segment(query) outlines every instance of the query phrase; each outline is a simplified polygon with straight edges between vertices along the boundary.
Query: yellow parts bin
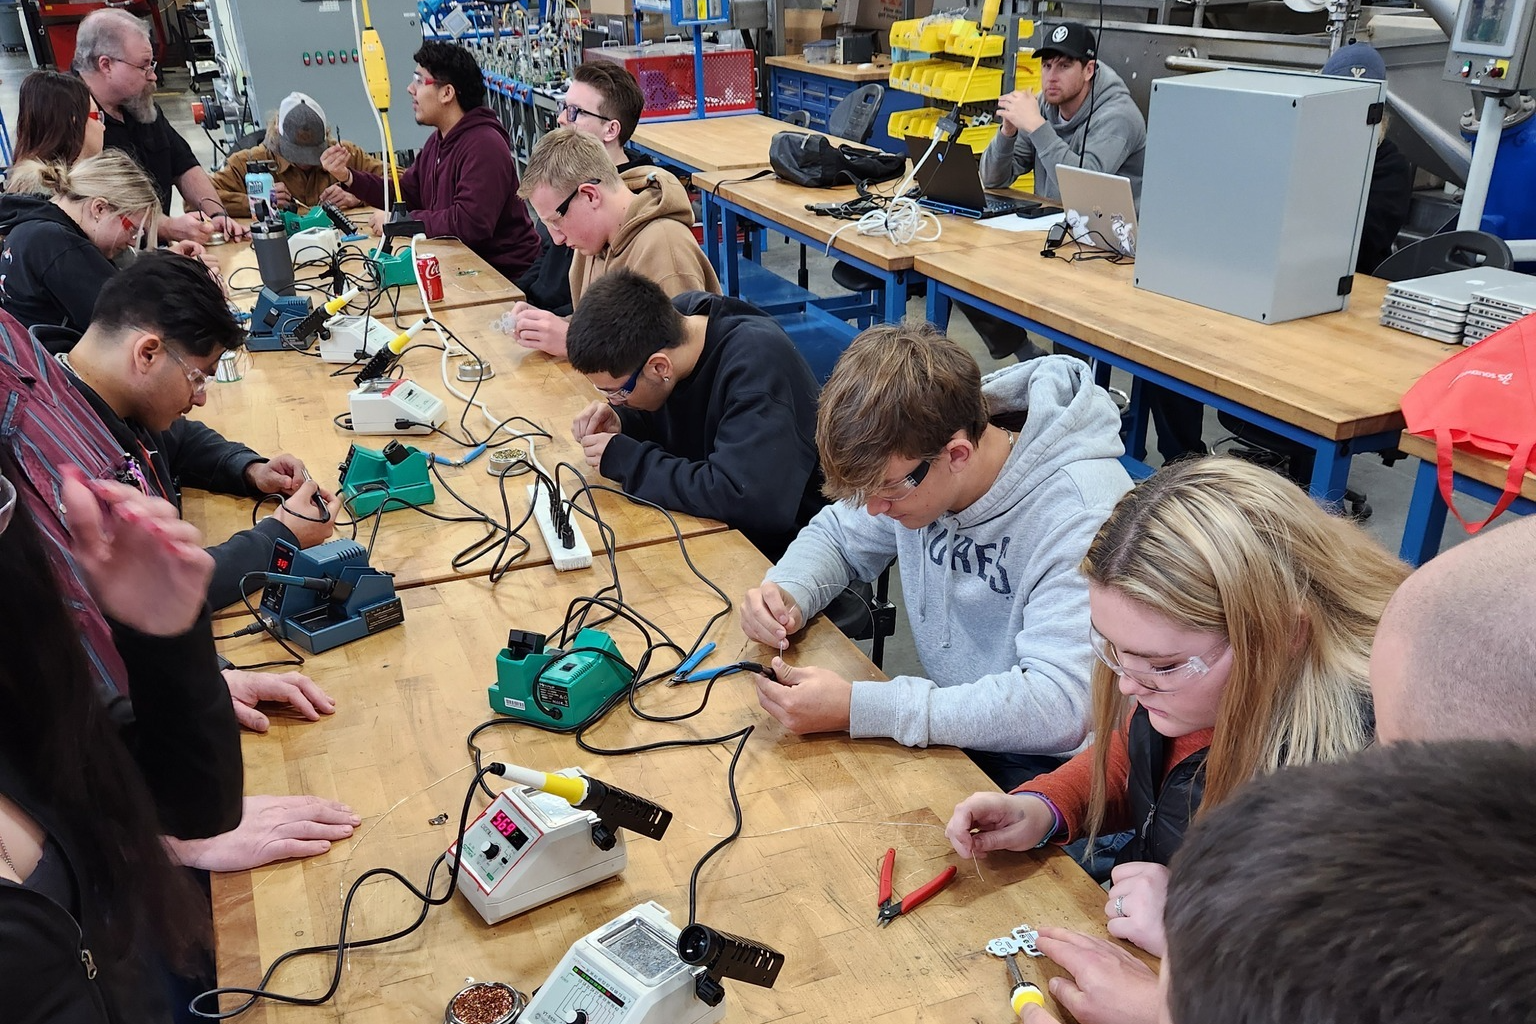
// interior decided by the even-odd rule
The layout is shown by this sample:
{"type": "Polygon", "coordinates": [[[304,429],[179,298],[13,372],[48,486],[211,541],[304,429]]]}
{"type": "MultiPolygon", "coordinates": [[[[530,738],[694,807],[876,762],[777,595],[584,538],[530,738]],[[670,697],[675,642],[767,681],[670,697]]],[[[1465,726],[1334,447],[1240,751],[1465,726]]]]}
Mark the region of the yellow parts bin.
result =
{"type": "MultiPolygon", "coordinates": [[[[938,122],[948,111],[930,107],[920,109],[894,112],[888,119],[887,132],[892,138],[901,139],[910,135],[930,139],[938,122]]],[[[998,131],[1000,126],[994,123],[963,128],[958,140],[979,154],[988,146],[998,131]]]]}

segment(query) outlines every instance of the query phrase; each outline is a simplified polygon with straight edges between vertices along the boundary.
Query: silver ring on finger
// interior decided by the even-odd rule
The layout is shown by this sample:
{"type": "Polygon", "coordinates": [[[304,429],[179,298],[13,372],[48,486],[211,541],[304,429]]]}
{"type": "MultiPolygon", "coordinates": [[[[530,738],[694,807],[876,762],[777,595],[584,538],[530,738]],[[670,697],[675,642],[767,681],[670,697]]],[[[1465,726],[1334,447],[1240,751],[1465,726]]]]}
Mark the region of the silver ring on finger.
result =
{"type": "Polygon", "coordinates": [[[1113,908],[1115,917],[1125,917],[1126,915],[1123,906],[1124,896],[1117,896],[1114,901],[1113,908]]]}

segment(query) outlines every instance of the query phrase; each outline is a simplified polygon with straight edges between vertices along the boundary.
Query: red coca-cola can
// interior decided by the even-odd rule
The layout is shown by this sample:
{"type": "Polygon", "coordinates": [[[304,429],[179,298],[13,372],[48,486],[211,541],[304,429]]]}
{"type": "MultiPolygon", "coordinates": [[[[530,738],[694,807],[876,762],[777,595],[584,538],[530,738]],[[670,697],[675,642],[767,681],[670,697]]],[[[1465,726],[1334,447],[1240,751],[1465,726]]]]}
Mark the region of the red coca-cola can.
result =
{"type": "Polygon", "coordinates": [[[416,257],[417,274],[429,303],[443,300],[444,291],[440,263],[438,257],[431,253],[418,253],[416,257]]]}

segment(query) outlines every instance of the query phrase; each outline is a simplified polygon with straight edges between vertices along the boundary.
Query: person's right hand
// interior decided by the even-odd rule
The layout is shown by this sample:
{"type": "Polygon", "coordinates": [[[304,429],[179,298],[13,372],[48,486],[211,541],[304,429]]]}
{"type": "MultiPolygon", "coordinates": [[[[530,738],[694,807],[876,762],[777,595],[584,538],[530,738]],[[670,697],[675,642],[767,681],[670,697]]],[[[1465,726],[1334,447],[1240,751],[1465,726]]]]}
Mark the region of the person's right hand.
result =
{"type": "Polygon", "coordinates": [[[279,208],[287,208],[293,205],[293,197],[285,184],[281,182],[274,182],[271,194],[271,198],[273,205],[279,208]]]}
{"type": "Polygon", "coordinates": [[[349,165],[350,154],[346,147],[338,143],[330,146],[321,154],[321,166],[344,187],[350,185],[352,180],[352,171],[349,165]]]}
{"type": "Polygon", "coordinates": [[[1039,111],[1039,101],[1037,95],[1030,89],[1020,89],[1002,96],[998,101],[997,111],[1001,120],[1001,131],[1004,136],[1013,138],[1020,129],[1029,134],[1045,122],[1039,111]]]}
{"type": "Polygon", "coordinates": [[[752,640],[782,649],[787,644],[789,635],[799,631],[804,624],[804,615],[792,597],[776,584],[765,580],[759,587],[748,591],[742,603],[741,620],[743,632],[752,640]]]}
{"type": "Polygon", "coordinates": [[[87,479],[77,467],[68,463],[60,468],[64,478],[63,492],[73,557],[101,611],[113,620],[152,636],[175,636],[188,630],[202,612],[214,567],[213,558],[203,549],[198,528],[181,520],[172,504],[120,483],[87,479]],[[155,600],[144,600],[146,581],[153,581],[155,600]]]}
{"type": "Polygon", "coordinates": [[[1156,973],[1126,950],[1115,943],[1059,928],[1043,927],[1038,930],[1037,949],[1067,971],[1069,976],[1050,978],[1048,989],[1052,997],[1081,1024],[1156,1024],[1159,1018],[1160,992],[1156,973]]]}
{"type": "Polygon", "coordinates": [[[606,401],[595,400],[573,420],[572,432],[575,440],[582,443],[589,435],[600,433],[621,433],[621,424],[617,413],[606,401]]]}
{"type": "Polygon", "coordinates": [[[363,205],[360,199],[337,183],[326,187],[321,193],[318,199],[319,203],[330,203],[343,210],[356,208],[363,205]]]}
{"type": "Polygon", "coordinates": [[[334,532],[334,524],[342,505],[341,500],[337,495],[321,489],[313,479],[305,481],[289,496],[282,500],[272,517],[281,523],[293,533],[301,548],[309,548],[329,540],[334,532]],[[318,493],[327,506],[328,514],[324,522],[310,521],[321,518],[312,498],[318,493]]]}
{"type": "Polygon", "coordinates": [[[192,241],[201,244],[209,243],[215,231],[215,223],[194,212],[187,212],[178,216],[162,218],[157,223],[157,238],[162,241],[192,241]]]}
{"type": "Polygon", "coordinates": [[[568,321],[562,317],[519,300],[513,307],[516,323],[514,338],[523,347],[542,351],[557,358],[567,358],[566,342],[568,321]]]}
{"type": "Polygon", "coordinates": [[[311,796],[291,797],[258,796],[244,798],[241,822],[234,830],[211,838],[195,840],[165,839],[173,855],[181,865],[211,871],[249,870],[281,860],[314,856],[327,852],[333,843],[350,837],[362,820],[343,803],[311,796]]]}
{"type": "Polygon", "coordinates": [[[1028,851],[1035,848],[1054,826],[1054,817],[1048,805],[1037,797],[1022,794],[979,792],[961,802],[956,808],[946,828],[946,836],[960,857],[971,859],[996,850],[1028,851]]]}

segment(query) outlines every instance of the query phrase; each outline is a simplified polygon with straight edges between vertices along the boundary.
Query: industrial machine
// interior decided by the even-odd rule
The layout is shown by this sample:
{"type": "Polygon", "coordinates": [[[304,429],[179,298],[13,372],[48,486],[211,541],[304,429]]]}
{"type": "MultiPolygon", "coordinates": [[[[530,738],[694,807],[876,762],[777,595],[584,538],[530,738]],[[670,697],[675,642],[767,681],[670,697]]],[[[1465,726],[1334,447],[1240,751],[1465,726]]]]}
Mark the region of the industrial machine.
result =
{"type": "MultiPolygon", "coordinates": [[[[369,151],[382,152],[386,147],[375,125],[375,109],[361,78],[362,43],[355,28],[352,6],[358,0],[207,0],[211,34],[229,83],[248,83],[251,118],[261,125],[291,90],[309,93],[322,103],[332,128],[369,151]]],[[[369,0],[390,77],[401,96],[414,68],[412,57],[423,41],[416,0],[369,0]]],[[[394,142],[397,149],[419,149],[429,130],[400,117],[394,142]]]]}

